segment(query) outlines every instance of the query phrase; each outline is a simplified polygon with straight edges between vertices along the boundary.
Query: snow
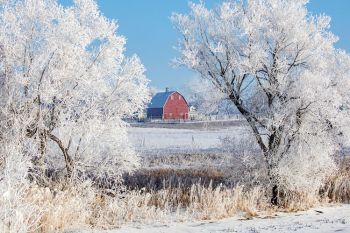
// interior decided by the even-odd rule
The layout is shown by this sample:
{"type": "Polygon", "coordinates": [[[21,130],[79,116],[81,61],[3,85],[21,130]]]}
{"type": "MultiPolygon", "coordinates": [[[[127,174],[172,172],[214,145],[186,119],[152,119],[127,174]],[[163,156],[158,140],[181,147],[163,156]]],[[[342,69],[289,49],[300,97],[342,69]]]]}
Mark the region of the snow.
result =
{"type": "Polygon", "coordinates": [[[133,127],[128,129],[128,133],[129,139],[133,146],[138,150],[148,151],[149,150],[167,150],[176,149],[189,150],[198,149],[203,150],[214,149],[222,147],[221,144],[220,138],[228,136],[248,134],[248,130],[241,126],[236,126],[234,127],[221,128],[213,129],[210,128],[206,129],[189,129],[167,128],[149,128],[133,127]]]}
{"type": "Polygon", "coordinates": [[[184,223],[177,223],[153,225],[125,226],[119,229],[101,232],[102,233],[216,233],[223,232],[254,233],[283,233],[294,232],[303,233],[301,232],[313,233],[350,232],[350,205],[339,205],[339,206],[316,208],[304,212],[288,213],[280,213],[270,216],[263,216],[255,218],[251,220],[242,220],[237,217],[218,221],[207,221],[184,223]]]}

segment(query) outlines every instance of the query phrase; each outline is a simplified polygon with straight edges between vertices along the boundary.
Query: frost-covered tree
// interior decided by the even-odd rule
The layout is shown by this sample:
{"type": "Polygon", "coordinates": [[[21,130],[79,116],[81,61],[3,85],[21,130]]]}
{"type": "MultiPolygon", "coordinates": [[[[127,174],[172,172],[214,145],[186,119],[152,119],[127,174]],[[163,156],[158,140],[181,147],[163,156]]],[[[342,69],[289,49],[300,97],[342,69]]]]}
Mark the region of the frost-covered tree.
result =
{"type": "MultiPolygon", "coordinates": [[[[32,177],[40,176],[49,168],[65,170],[68,176],[77,175],[101,176],[119,178],[122,173],[133,170],[138,163],[138,156],[129,145],[127,138],[126,123],[121,119],[132,116],[142,109],[149,98],[148,82],[144,74],[144,67],[137,56],[129,58],[124,55],[125,38],[117,34],[117,23],[102,16],[94,0],[75,0],[73,6],[65,7],[58,4],[56,0],[15,0],[1,2],[0,10],[0,142],[3,147],[10,138],[20,139],[17,143],[22,146],[23,154],[31,147],[32,177]]],[[[2,158],[7,155],[0,150],[2,158]]]]}
{"type": "Polygon", "coordinates": [[[174,14],[172,18],[182,37],[179,47],[181,55],[177,62],[198,72],[203,78],[210,80],[218,93],[226,95],[245,118],[261,150],[268,170],[272,191],[272,204],[278,204],[279,189],[310,192],[316,192],[322,181],[334,167],[331,157],[337,147],[337,135],[342,134],[341,123],[344,116],[347,94],[341,91],[349,88],[348,55],[333,48],[337,39],[329,30],[330,17],[324,16],[314,16],[307,12],[307,0],[249,0],[247,1],[226,1],[213,10],[207,9],[203,4],[191,4],[192,12],[188,15],[174,14]]]}

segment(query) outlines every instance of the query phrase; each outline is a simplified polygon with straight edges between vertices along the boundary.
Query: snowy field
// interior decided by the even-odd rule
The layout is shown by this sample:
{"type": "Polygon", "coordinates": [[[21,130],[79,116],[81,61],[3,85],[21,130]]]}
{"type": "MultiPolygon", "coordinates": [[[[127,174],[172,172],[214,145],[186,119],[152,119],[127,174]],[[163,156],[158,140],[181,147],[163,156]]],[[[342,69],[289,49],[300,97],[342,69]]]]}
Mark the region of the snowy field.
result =
{"type": "Polygon", "coordinates": [[[217,221],[208,221],[185,223],[159,224],[139,226],[127,226],[120,228],[122,229],[100,232],[103,233],[220,233],[236,232],[239,233],[288,233],[292,232],[303,233],[331,233],[335,232],[348,233],[350,232],[350,205],[341,205],[343,206],[327,207],[312,209],[305,212],[287,213],[278,213],[271,216],[263,216],[247,220],[240,219],[239,217],[217,221]]]}
{"type": "Polygon", "coordinates": [[[204,128],[189,129],[171,128],[155,128],[133,127],[129,128],[129,139],[135,148],[142,151],[159,150],[208,150],[222,148],[222,143],[220,139],[228,136],[233,137],[242,137],[245,135],[249,134],[246,127],[242,126],[230,126],[232,127],[212,128],[208,127],[204,128]]]}
{"type": "MultiPolygon", "coordinates": [[[[226,149],[230,146],[235,146],[225,144],[222,139],[226,137],[229,137],[234,140],[236,146],[246,142],[247,138],[251,137],[252,134],[246,126],[241,123],[232,122],[227,125],[213,124],[210,123],[198,125],[198,124],[187,123],[177,124],[146,124],[136,127],[128,127],[128,138],[135,149],[146,154],[149,152],[152,153],[173,152],[177,153],[186,152],[220,152],[226,149]]],[[[350,140],[344,141],[343,152],[348,156],[350,156],[350,140]]],[[[245,145],[242,145],[246,150],[245,145]]]]}

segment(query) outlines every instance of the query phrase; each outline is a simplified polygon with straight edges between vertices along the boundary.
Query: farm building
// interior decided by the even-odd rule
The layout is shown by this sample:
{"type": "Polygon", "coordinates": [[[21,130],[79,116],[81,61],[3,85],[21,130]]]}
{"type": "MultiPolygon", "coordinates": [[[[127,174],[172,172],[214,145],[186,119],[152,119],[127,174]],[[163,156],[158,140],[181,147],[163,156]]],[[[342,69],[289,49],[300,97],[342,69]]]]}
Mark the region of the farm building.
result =
{"type": "Polygon", "coordinates": [[[176,91],[169,91],[167,88],[166,91],[158,93],[153,97],[147,109],[147,118],[152,119],[156,119],[171,120],[169,119],[178,120],[182,119],[187,120],[189,116],[189,109],[188,104],[184,97],[180,93],[176,91]]]}

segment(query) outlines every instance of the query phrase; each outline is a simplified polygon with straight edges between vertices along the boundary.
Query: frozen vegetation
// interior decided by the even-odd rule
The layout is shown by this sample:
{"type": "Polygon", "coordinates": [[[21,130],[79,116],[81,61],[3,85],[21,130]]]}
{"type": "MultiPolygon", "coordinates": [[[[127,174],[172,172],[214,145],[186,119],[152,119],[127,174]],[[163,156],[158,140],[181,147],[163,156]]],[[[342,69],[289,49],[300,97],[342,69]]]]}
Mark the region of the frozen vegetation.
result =
{"type": "Polygon", "coordinates": [[[124,54],[126,38],[118,34],[117,21],[107,19],[100,12],[95,0],[74,0],[71,7],[62,6],[55,0],[0,0],[0,232],[16,233],[79,232],[83,230],[118,232],[331,232],[349,230],[349,205],[340,205],[350,201],[350,157],[340,155],[349,139],[349,119],[350,55],[334,47],[337,37],[330,32],[330,17],[312,15],[306,8],[307,0],[271,0],[225,1],[213,9],[207,9],[203,2],[189,5],[191,12],[186,15],[174,13],[171,18],[176,28],[182,35],[178,45],[180,55],[174,62],[195,71],[203,79],[195,81],[193,95],[202,114],[211,113],[222,107],[228,107],[239,113],[243,121],[222,122],[222,128],[205,121],[200,128],[185,122],[175,127],[132,127],[124,120],[136,117],[145,107],[150,99],[149,81],[145,75],[145,69],[137,55],[128,57],[124,54]],[[208,89],[212,93],[204,97],[208,89]]]}

